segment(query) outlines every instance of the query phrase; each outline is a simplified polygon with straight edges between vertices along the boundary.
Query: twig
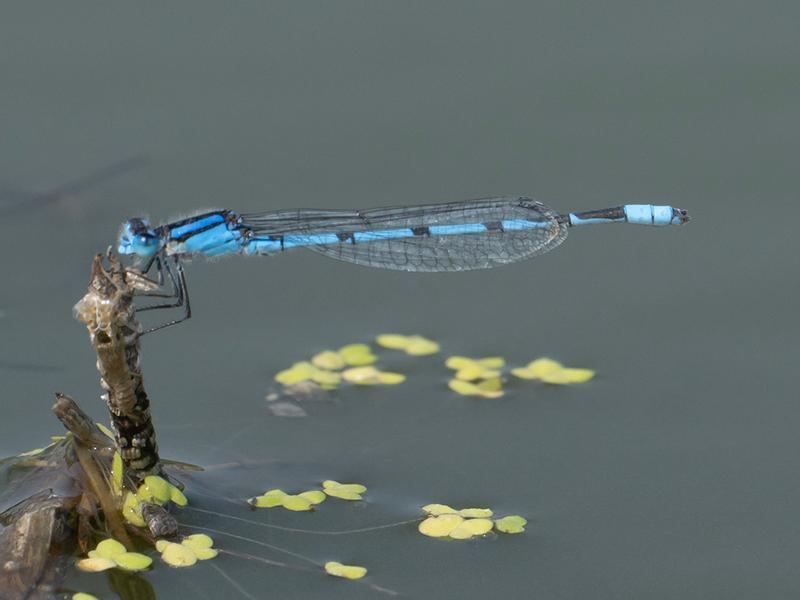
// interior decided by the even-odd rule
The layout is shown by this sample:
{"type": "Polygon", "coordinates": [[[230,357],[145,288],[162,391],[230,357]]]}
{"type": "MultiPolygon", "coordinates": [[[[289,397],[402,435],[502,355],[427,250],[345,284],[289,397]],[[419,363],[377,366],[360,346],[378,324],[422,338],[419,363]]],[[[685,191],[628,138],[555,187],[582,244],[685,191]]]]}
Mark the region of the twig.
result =
{"type": "Polygon", "coordinates": [[[91,343],[97,354],[97,367],[101,377],[101,385],[105,391],[103,395],[110,413],[118,448],[126,467],[140,478],[160,469],[156,439],[149,408],[149,400],[144,388],[139,363],[139,335],[141,328],[134,314],[133,297],[135,289],[147,289],[155,283],[137,273],[127,271],[110,251],[104,256],[99,254],[94,258],[90,283],[86,295],[75,305],[74,312],[76,318],[88,327],[91,343]]]}

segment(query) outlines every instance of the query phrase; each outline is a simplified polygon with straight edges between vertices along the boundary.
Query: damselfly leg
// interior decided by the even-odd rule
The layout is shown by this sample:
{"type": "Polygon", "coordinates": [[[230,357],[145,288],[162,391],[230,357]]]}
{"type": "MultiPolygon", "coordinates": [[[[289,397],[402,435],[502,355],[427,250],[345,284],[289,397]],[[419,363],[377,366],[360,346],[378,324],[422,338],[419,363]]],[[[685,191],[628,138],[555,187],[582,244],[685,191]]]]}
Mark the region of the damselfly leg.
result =
{"type": "Polygon", "coordinates": [[[151,290],[139,292],[135,295],[145,297],[170,299],[171,301],[144,306],[136,309],[137,312],[142,312],[159,309],[184,308],[183,314],[180,318],[169,321],[143,331],[140,336],[181,323],[191,317],[191,306],[183,266],[177,256],[168,256],[158,253],[152,257],[144,267],[141,273],[147,273],[155,266],[158,276],[157,282],[159,290],[151,290]],[[160,290],[169,279],[170,291],[165,292],[160,290]]]}

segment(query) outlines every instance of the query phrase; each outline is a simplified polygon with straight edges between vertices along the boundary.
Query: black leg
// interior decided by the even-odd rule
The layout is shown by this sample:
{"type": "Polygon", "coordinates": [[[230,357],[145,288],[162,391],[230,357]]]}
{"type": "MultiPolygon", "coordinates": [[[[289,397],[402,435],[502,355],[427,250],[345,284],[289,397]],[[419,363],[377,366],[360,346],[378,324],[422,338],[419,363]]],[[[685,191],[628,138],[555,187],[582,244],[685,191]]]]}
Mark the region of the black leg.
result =
{"type": "MultiPolygon", "coordinates": [[[[183,298],[185,290],[185,285],[181,286],[178,280],[169,265],[168,259],[165,257],[162,262],[161,256],[155,256],[155,263],[158,273],[158,287],[163,288],[165,282],[164,271],[168,273],[172,289],[169,293],[154,291],[141,292],[136,294],[138,296],[158,298],[166,298],[173,299],[173,302],[155,304],[142,307],[137,309],[137,312],[142,312],[150,310],[166,308],[174,308],[184,306],[183,298]]],[[[176,265],[179,264],[177,258],[174,258],[176,265]]],[[[152,265],[153,259],[147,264],[152,265]]]]}
{"type": "MultiPolygon", "coordinates": [[[[159,276],[156,281],[152,281],[160,288],[163,288],[165,282],[164,273],[164,269],[162,265],[162,257],[158,254],[152,257],[144,266],[141,270],[142,275],[150,271],[154,263],[159,276]]],[[[137,291],[134,295],[139,296],[157,298],[177,298],[179,293],[173,277],[172,282],[172,291],[168,293],[157,291],[137,291]]],[[[149,307],[144,307],[138,310],[148,310],[152,308],[164,308],[174,306],[179,306],[179,304],[160,304],[149,307]]]]}
{"type": "Polygon", "coordinates": [[[184,315],[178,319],[173,320],[143,331],[139,336],[154,332],[180,323],[191,318],[191,309],[184,271],[182,265],[177,257],[173,257],[174,268],[168,263],[169,259],[164,259],[163,265],[159,260],[159,267],[163,266],[167,273],[171,281],[175,294],[176,302],[172,304],[168,304],[145,307],[136,311],[139,312],[156,308],[172,308],[184,306],[184,315]]]}

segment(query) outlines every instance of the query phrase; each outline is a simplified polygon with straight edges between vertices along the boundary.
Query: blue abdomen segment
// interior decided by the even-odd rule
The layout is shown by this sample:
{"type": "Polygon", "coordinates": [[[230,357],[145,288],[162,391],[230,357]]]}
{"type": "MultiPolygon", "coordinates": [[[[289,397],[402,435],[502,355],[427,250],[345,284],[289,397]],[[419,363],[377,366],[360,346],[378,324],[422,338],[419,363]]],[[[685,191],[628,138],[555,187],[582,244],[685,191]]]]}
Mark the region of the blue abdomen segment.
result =
{"type": "Polygon", "coordinates": [[[657,226],[663,226],[675,224],[673,220],[676,212],[673,207],[664,205],[634,204],[630,204],[623,207],[627,223],[657,226]]]}
{"type": "Polygon", "coordinates": [[[682,224],[690,220],[685,211],[666,205],[636,204],[629,204],[619,207],[574,213],[569,213],[566,219],[570,226],[592,224],[621,222],[635,224],[654,226],[662,226],[682,224]]]}

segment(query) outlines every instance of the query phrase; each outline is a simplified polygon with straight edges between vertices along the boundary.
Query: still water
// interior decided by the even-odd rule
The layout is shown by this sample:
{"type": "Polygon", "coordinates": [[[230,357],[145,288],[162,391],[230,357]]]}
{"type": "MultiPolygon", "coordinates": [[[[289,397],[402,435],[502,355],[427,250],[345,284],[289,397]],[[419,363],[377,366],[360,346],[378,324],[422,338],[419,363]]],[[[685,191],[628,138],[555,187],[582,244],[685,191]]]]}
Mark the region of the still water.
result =
{"type": "MultiPolygon", "coordinates": [[[[530,520],[526,533],[456,543],[424,538],[413,524],[342,536],[290,532],[186,510],[181,522],[213,528],[216,546],[257,559],[228,554],[183,572],[159,565],[145,576],[159,596],[324,598],[383,597],[378,587],[416,598],[783,598],[800,593],[797,458],[800,409],[794,372],[798,334],[797,157],[800,150],[800,59],[795,2],[677,4],[537,2],[273,3],[231,7],[203,1],[153,8],[70,3],[8,5],[0,25],[2,207],[129,157],[147,157],[138,167],[42,207],[0,215],[0,367],[4,413],[0,426],[0,455],[40,446],[60,427],[49,412],[55,390],[67,392],[98,420],[106,421],[88,337],[69,312],[86,287],[92,255],[112,243],[122,220],[142,213],[160,222],[213,206],[249,211],[299,207],[350,208],[448,201],[503,194],[530,194],[563,212],[647,201],[687,207],[694,220],[684,228],[593,227],[575,231],[554,253],[502,269],[455,274],[409,274],[360,268],[299,251],[277,257],[195,262],[186,267],[195,311],[191,322],[144,338],[141,356],[163,457],[219,467],[186,478],[195,507],[278,526],[318,531],[357,529],[408,520],[426,503],[492,507],[500,514],[522,514],[530,520]],[[441,343],[442,353],[422,359],[382,350],[381,365],[409,376],[401,386],[343,388],[302,401],[305,418],[277,418],[265,402],[276,372],[315,353],[387,332],[420,333],[441,343]],[[570,388],[509,381],[505,397],[493,400],[461,397],[448,390],[444,357],[501,355],[515,366],[544,355],[598,371],[592,382],[570,388]],[[364,482],[369,488],[366,503],[328,502],[313,514],[250,510],[241,500],[272,488],[308,490],[324,479],[364,482]],[[330,559],[369,567],[360,583],[330,578],[308,562],[265,543],[322,563],[330,559]]],[[[114,598],[105,575],[69,574],[69,587],[114,598]]]]}

